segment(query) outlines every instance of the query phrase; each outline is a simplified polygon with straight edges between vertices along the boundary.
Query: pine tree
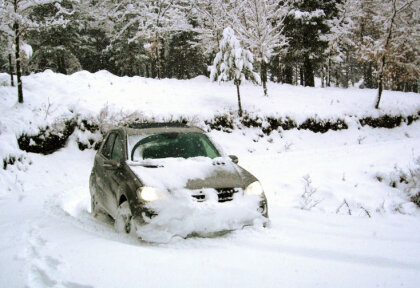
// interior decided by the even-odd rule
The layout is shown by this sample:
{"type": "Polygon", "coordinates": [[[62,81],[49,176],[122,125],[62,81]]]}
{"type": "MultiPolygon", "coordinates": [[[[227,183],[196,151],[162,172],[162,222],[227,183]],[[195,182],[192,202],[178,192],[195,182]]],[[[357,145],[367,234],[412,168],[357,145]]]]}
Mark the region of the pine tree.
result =
{"type": "Polygon", "coordinates": [[[284,32],[289,41],[288,51],[283,61],[285,65],[284,74],[284,82],[292,84],[293,78],[300,78],[300,84],[306,86],[314,86],[315,71],[323,64],[327,56],[326,53],[328,45],[328,41],[324,36],[329,33],[330,25],[329,27],[328,20],[336,17],[338,11],[336,6],[343,1],[340,0],[336,1],[330,0],[313,0],[309,1],[293,1],[292,8],[284,22],[285,25],[284,32]],[[299,73],[299,77],[293,76],[299,73]]]}
{"type": "Polygon", "coordinates": [[[202,46],[197,45],[196,33],[192,31],[183,31],[185,32],[172,33],[172,34],[168,42],[168,46],[165,65],[166,76],[170,78],[174,77],[180,79],[189,79],[206,73],[207,67],[201,47],[202,46]]]}
{"type": "Polygon", "coordinates": [[[216,55],[213,64],[210,68],[210,79],[217,82],[226,81],[233,81],[237,89],[238,105],[239,116],[242,117],[242,109],[240,93],[240,85],[246,79],[258,84],[260,81],[258,74],[253,71],[253,54],[248,50],[243,48],[236,37],[232,28],[228,27],[223,30],[223,36],[219,47],[220,51],[216,55]]]}

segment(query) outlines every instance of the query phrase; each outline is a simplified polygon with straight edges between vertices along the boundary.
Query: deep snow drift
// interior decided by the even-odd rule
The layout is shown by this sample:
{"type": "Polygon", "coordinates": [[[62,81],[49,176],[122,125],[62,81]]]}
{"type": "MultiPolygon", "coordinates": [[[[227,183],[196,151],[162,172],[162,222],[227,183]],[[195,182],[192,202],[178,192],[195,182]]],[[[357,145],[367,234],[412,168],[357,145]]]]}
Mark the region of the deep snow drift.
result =
{"type": "MultiPolygon", "coordinates": [[[[0,145],[1,155],[21,155],[21,159],[0,172],[0,286],[5,287],[226,287],[277,287],[281,286],[304,287],[417,287],[420,280],[420,211],[409,199],[414,187],[410,177],[419,168],[420,144],[420,122],[391,129],[373,128],[353,125],[346,130],[315,133],[304,130],[275,131],[265,136],[258,127],[229,132],[211,131],[210,136],[227,153],[239,156],[239,164],[259,178],[267,194],[271,227],[266,229],[257,225],[210,238],[174,238],[165,244],[150,244],[116,232],[110,219],[94,219],[90,214],[88,181],[95,151],[88,149],[81,152],[76,145],[77,131],[70,137],[65,148],[47,156],[19,151],[15,136],[54,121],[61,116],[73,113],[96,116],[108,102],[109,111],[136,110],[159,119],[184,115],[202,120],[219,112],[237,108],[233,85],[216,85],[203,78],[186,81],[117,77],[105,72],[93,73],[82,72],[69,76],[45,72],[24,78],[25,105],[16,105],[15,89],[0,86],[0,145]]],[[[244,107],[264,113],[292,114],[303,120],[309,114],[317,114],[322,118],[386,113],[407,115],[418,113],[420,102],[418,94],[386,92],[381,112],[371,108],[375,93],[371,90],[306,88],[271,84],[269,98],[263,98],[261,86],[244,85],[244,107]]]]}

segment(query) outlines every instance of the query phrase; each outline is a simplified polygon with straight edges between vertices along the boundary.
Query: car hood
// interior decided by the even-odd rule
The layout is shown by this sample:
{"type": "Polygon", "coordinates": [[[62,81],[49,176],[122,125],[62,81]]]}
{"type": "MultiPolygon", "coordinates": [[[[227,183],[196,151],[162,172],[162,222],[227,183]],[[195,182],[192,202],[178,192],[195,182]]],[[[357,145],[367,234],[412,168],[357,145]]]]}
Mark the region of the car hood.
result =
{"type": "Polygon", "coordinates": [[[164,190],[172,191],[182,189],[220,188],[233,188],[237,187],[243,188],[248,184],[247,177],[249,173],[235,164],[227,157],[220,157],[213,159],[205,157],[195,157],[186,159],[182,158],[148,159],[141,162],[126,162],[130,168],[145,186],[149,186],[164,190]]]}

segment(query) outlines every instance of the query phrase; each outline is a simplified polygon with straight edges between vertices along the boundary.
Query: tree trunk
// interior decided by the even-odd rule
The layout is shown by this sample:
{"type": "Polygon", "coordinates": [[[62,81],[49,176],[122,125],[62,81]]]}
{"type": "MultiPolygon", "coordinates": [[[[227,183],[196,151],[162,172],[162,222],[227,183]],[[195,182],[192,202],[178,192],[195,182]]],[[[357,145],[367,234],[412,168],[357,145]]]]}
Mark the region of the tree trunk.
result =
{"type": "Polygon", "coordinates": [[[305,81],[304,86],[307,86],[314,87],[314,72],[312,66],[312,64],[309,58],[310,57],[305,57],[304,62],[304,77],[305,81]]]}
{"type": "Polygon", "coordinates": [[[286,65],[284,71],[284,77],[283,79],[284,83],[291,84],[293,84],[293,67],[289,65],[286,65]]]}
{"type": "Polygon", "coordinates": [[[304,78],[303,69],[301,66],[299,69],[300,83],[300,85],[303,86],[304,84],[304,78]]]}
{"type": "Polygon", "coordinates": [[[327,83],[326,83],[329,88],[331,85],[331,58],[329,58],[328,60],[328,64],[327,79],[327,83]]]}
{"type": "Polygon", "coordinates": [[[165,60],[165,44],[163,39],[159,40],[161,41],[162,48],[160,49],[159,66],[160,73],[160,77],[163,78],[167,77],[166,73],[165,60]]]}
{"type": "Polygon", "coordinates": [[[379,109],[379,106],[382,94],[383,89],[383,85],[382,81],[383,83],[382,77],[383,79],[382,75],[379,75],[378,80],[378,94],[377,101],[375,107],[377,109],[379,109]]]}
{"type": "MultiPolygon", "coordinates": [[[[15,51],[16,65],[16,69],[18,93],[18,103],[23,103],[23,94],[22,85],[21,74],[21,70],[20,49],[20,40],[19,29],[19,25],[16,21],[14,25],[15,35],[15,51]]],[[[17,9],[17,1],[15,0],[15,12],[17,9]]]]}
{"type": "Polygon", "coordinates": [[[373,70],[372,63],[370,62],[368,63],[364,63],[363,67],[364,81],[364,86],[367,88],[375,88],[373,77],[373,70]]]}
{"type": "Polygon", "coordinates": [[[149,67],[149,63],[146,63],[145,66],[146,71],[145,69],[146,77],[146,78],[150,78],[151,76],[150,77],[149,67]]]}
{"type": "Polygon", "coordinates": [[[10,79],[11,77],[10,81],[12,82],[10,82],[12,87],[14,87],[14,80],[13,75],[14,77],[13,69],[12,60],[12,56],[9,52],[8,58],[9,62],[9,65],[10,79]]]}
{"type": "Polygon", "coordinates": [[[67,73],[65,66],[65,63],[63,54],[60,52],[59,51],[56,55],[57,63],[57,72],[62,74],[66,75],[67,73]]]}
{"type": "Polygon", "coordinates": [[[264,92],[264,96],[268,96],[267,87],[267,65],[263,59],[260,64],[261,66],[261,79],[264,92]]]}
{"type": "MultiPolygon", "coordinates": [[[[378,97],[377,102],[375,106],[376,109],[379,109],[379,106],[382,94],[383,86],[383,80],[384,70],[386,62],[386,56],[387,55],[383,54],[381,60],[381,65],[379,69],[378,78],[378,97]]],[[[392,16],[390,20],[390,23],[388,32],[386,40],[384,47],[384,52],[388,49],[392,36],[392,29],[393,23],[397,13],[396,0],[393,0],[392,5],[393,3],[393,11],[392,16]]]]}
{"type": "Polygon", "coordinates": [[[159,58],[160,54],[159,56],[160,52],[159,54],[158,44],[155,48],[155,55],[156,59],[155,60],[155,64],[156,74],[158,79],[161,79],[160,70],[160,60],[159,58]]]}
{"type": "Polygon", "coordinates": [[[239,85],[240,87],[239,81],[236,81],[235,79],[235,84],[237,89],[238,105],[239,108],[238,113],[239,117],[242,117],[243,112],[242,110],[241,99],[240,94],[240,90],[239,85]]]}
{"type": "Polygon", "coordinates": [[[336,66],[335,73],[335,83],[336,87],[340,87],[339,72],[341,69],[340,70],[341,66],[341,62],[337,68],[337,64],[336,66]]]}

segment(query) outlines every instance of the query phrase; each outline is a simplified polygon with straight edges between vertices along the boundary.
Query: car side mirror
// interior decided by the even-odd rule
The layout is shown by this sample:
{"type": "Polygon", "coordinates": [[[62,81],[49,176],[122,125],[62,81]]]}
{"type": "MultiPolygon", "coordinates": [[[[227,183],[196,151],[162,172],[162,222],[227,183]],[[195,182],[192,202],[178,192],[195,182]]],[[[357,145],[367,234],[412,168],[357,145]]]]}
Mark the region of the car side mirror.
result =
{"type": "Polygon", "coordinates": [[[120,161],[114,160],[105,160],[103,166],[105,169],[112,170],[116,170],[120,168],[121,166],[121,165],[120,161]]]}
{"type": "Polygon", "coordinates": [[[231,159],[233,163],[238,164],[239,160],[237,156],[235,155],[229,155],[230,160],[231,159]]]}

